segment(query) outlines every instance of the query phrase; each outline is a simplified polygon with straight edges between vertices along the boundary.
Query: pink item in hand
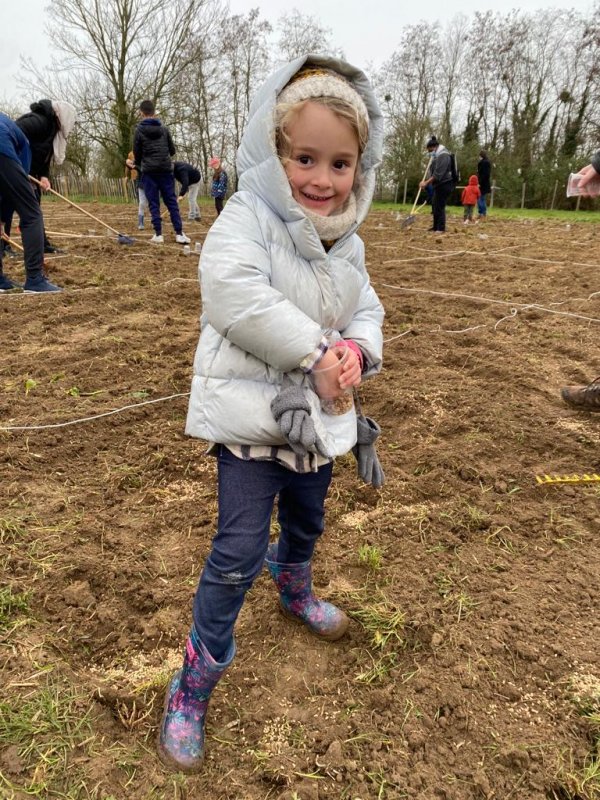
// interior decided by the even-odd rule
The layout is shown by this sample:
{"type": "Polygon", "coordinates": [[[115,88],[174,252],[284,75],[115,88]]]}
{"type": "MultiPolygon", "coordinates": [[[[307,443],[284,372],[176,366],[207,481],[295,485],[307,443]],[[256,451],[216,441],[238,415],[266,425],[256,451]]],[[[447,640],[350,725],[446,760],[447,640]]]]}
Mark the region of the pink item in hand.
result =
{"type": "Polygon", "coordinates": [[[363,369],[364,357],[362,351],[358,345],[352,340],[347,340],[343,339],[336,342],[334,346],[338,346],[343,347],[347,346],[350,349],[356,354],[360,364],[361,370],[363,369]]]}

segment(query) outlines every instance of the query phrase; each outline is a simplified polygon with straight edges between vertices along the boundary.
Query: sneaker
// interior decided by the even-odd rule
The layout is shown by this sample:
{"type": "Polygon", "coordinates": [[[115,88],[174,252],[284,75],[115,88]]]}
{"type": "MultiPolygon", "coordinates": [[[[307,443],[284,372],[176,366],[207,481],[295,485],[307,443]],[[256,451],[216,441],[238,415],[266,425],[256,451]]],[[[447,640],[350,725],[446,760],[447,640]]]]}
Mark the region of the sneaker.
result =
{"type": "Polygon", "coordinates": [[[60,292],[62,289],[48,280],[43,274],[32,277],[27,277],[23,288],[25,292],[60,292]]]}
{"type": "Polygon", "coordinates": [[[23,288],[23,287],[15,283],[3,274],[0,274],[0,292],[5,292],[10,291],[15,289],[19,289],[23,288]]]}
{"type": "Polygon", "coordinates": [[[138,230],[144,230],[144,223],[142,222],[138,224],[138,230]]]}
{"type": "Polygon", "coordinates": [[[150,240],[151,243],[158,244],[163,244],[164,242],[164,238],[162,234],[154,234],[152,238],[150,240]]]}
{"type": "Polygon", "coordinates": [[[48,243],[44,245],[44,253],[47,254],[60,254],[64,252],[63,250],[49,243],[48,243]]]}
{"type": "Polygon", "coordinates": [[[587,385],[574,385],[566,386],[561,389],[561,394],[563,401],[570,406],[579,410],[592,411],[600,411],[600,376],[587,385]]]}
{"type": "Polygon", "coordinates": [[[175,238],[177,243],[182,244],[190,244],[191,240],[190,238],[185,235],[185,233],[181,232],[183,233],[177,234],[175,238]]]}

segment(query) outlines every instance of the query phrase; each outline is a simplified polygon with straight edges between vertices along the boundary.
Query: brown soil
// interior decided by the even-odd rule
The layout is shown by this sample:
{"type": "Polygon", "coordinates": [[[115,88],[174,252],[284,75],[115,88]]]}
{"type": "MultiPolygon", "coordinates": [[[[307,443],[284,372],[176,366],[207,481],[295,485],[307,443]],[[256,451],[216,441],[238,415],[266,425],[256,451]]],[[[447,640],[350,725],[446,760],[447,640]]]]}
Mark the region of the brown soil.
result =
{"type": "MultiPolygon", "coordinates": [[[[559,400],[560,385],[595,378],[600,297],[594,297],[600,263],[596,225],[494,220],[466,229],[455,215],[445,236],[427,233],[425,212],[405,231],[394,212],[373,211],[362,230],[372,280],[386,308],[384,372],[361,389],[364,408],[383,428],[378,450],[388,480],[381,492],[359,483],[352,456],[338,461],[328,502],[327,529],[315,558],[315,581],[320,593],[354,615],[348,636],[334,644],[320,642],[279,615],[273,587],[264,574],[249,595],[237,627],[238,657],[215,693],[208,716],[206,769],[197,777],[174,776],[163,768],[153,750],[167,676],[179,662],[197,579],[215,527],[215,467],[202,442],[185,438],[183,430],[200,306],[195,256],[185,257],[168,229],[164,247],[151,247],[144,231],[131,248],[116,243],[98,224],[57,203],[45,203],[47,229],[98,238],[50,237],[69,254],[49,261],[50,277],[67,290],[62,295],[0,295],[2,346],[0,417],[1,426],[57,425],[43,430],[0,431],[2,592],[27,597],[28,611],[10,608],[10,623],[1,627],[2,709],[24,714],[25,703],[49,687],[85,726],[59,754],[60,769],[39,755],[58,733],[46,730],[29,750],[27,736],[0,744],[0,796],[92,798],[232,798],[509,800],[591,798],[598,785],[576,796],[577,780],[594,745],[574,699],[578,683],[600,678],[598,635],[600,483],[537,485],[535,475],[600,473],[600,418],[570,410],[559,400]],[[402,613],[375,641],[367,615],[402,613]],[[117,409],[118,413],[68,426],[63,425],[117,409]]],[[[136,208],[95,205],[86,206],[119,230],[133,231],[136,208]]],[[[206,205],[202,222],[187,225],[194,241],[203,239],[215,212],[206,205]]],[[[23,267],[7,259],[4,271],[17,280],[23,267]]]]}

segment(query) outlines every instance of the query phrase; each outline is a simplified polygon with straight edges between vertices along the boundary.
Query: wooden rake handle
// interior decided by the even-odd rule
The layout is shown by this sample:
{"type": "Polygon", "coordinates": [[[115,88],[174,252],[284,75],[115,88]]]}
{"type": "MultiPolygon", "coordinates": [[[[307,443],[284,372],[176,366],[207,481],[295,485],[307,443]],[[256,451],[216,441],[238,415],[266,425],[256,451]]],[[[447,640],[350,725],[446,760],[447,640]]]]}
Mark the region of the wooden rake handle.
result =
{"type": "Polygon", "coordinates": [[[0,237],[1,239],[5,241],[13,247],[14,247],[19,250],[19,251],[24,252],[24,248],[16,242],[10,238],[3,231],[0,237]]]}
{"type": "MultiPolygon", "coordinates": [[[[419,185],[418,191],[410,213],[411,217],[414,213],[420,196],[421,190],[421,186],[419,185]]],[[[425,169],[422,180],[423,181],[425,180],[426,176],[432,162],[432,159],[430,158],[425,169]]]]}
{"type": "MultiPolygon", "coordinates": [[[[105,227],[120,237],[121,233],[80,206],[50,187],[47,191],[48,191],[60,198],[81,212],[105,227]]],[[[30,180],[39,186],[43,188],[41,182],[37,179],[30,175],[28,175],[30,180]]]]}

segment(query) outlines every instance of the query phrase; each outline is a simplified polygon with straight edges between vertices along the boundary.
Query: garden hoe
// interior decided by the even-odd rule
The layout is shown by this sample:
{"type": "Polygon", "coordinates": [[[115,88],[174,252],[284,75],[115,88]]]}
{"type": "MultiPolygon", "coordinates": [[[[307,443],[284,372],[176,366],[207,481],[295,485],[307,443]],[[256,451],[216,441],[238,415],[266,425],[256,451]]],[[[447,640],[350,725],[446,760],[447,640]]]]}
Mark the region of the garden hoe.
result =
{"type": "MultiPolygon", "coordinates": [[[[116,234],[118,243],[128,245],[134,244],[134,238],[121,233],[86,210],[58,192],[51,188],[48,191],[60,198],[87,216],[91,218],[115,234],[116,234]]],[[[31,181],[40,186],[42,186],[41,182],[30,175],[29,177],[31,181]]]]}
{"type": "MultiPolygon", "coordinates": [[[[401,224],[401,229],[404,229],[412,225],[416,217],[415,211],[420,195],[421,191],[421,187],[419,184],[419,188],[410,214],[405,218],[401,224]]],[[[428,171],[432,162],[432,159],[430,159],[426,167],[425,171],[423,175],[423,181],[425,180],[428,171]]]]}

